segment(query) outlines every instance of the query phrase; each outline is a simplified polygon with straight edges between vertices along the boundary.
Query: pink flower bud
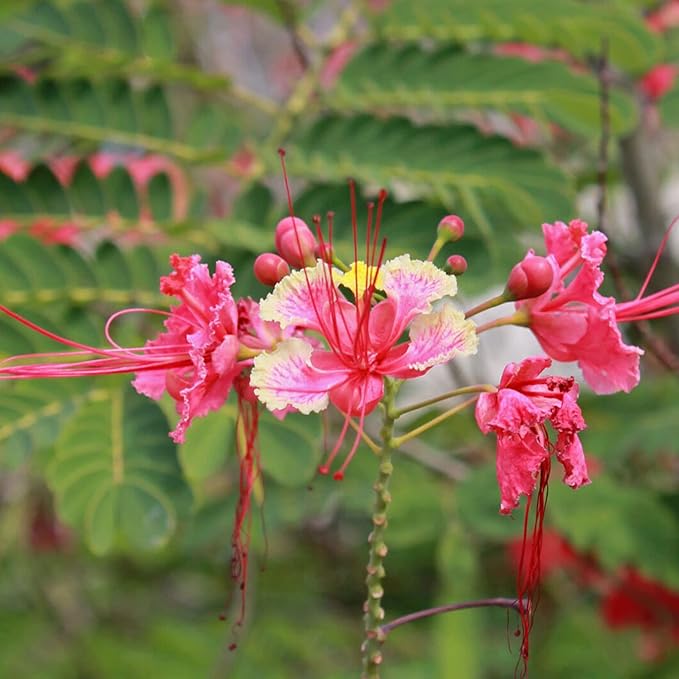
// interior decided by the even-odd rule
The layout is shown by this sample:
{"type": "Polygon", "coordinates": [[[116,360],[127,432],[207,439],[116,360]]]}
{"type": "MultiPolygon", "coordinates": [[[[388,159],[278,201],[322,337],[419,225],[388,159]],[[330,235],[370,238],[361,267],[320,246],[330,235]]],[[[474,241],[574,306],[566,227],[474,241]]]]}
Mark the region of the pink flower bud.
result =
{"type": "Polygon", "coordinates": [[[273,286],[291,272],[288,263],[278,255],[271,253],[263,253],[256,258],[253,268],[255,276],[260,283],[269,286],[273,286]]]}
{"type": "Polygon", "coordinates": [[[444,270],[449,273],[456,275],[460,275],[464,274],[468,267],[467,260],[462,255],[456,254],[448,257],[445,265],[444,270]]]}
{"type": "Polygon", "coordinates": [[[275,236],[276,249],[285,261],[294,268],[300,268],[304,266],[312,266],[315,262],[315,252],[317,245],[316,239],[306,223],[299,218],[290,216],[281,220],[276,227],[275,236]]]}
{"type": "Polygon", "coordinates": [[[552,284],[554,272],[550,263],[546,258],[529,253],[523,260],[514,266],[510,273],[506,288],[515,300],[525,299],[537,297],[547,291],[552,284]]]}
{"type": "Polygon", "coordinates": [[[454,242],[462,238],[464,234],[464,222],[458,215],[446,215],[439,223],[437,229],[438,237],[445,242],[454,242]]]}

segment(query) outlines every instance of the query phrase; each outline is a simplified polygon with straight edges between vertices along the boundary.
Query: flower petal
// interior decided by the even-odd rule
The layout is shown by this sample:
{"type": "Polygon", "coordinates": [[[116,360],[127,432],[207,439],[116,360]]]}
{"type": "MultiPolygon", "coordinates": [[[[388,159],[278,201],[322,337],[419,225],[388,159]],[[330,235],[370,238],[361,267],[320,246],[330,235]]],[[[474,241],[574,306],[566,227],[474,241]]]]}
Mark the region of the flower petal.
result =
{"type": "MultiPolygon", "coordinates": [[[[255,358],[250,378],[250,383],[260,401],[266,405],[269,410],[278,410],[291,406],[304,414],[322,411],[328,406],[328,391],[346,381],[348,374],[340,370],[322,370],[312,364],[311,357],[314,350],[310,343],[298,338],[291,338],[279,343],[274,351],[260,354],[255,358]]],[[[318,352],[323,355],[328,352],[318,352]]]]}
{"type": "Polygon", "coordinates": [[[430,314],[421,314],[414,319],[410,327],[410,339],[407,350],[399,357],[385,360],[380,367],[380,372],[397,377],[410,377],[414,371],[421,373],[436,365],[444,363],[456,356],[476,353],[478,345],[478,337],[475,331],[475,323],[465,319],[463,313],[454,309],[449,304],[430,314]]]}
{"type": "Polygon", "coordinates": [[[278,322],[283,329],[292,325],[318,330],[322,327],[322,317],[328,304],[336,300],[336,289],[333,277],[342,273],[333,269],[332,274],[327,265],[319,260],[316,266],[294,271],[277,283],[273,290],[260,304],[260,316],[262,320],[278,322]]]}
{"type": "Polygon", "coordinates": [[[564,475],[563,482],[574,489],[590,483],[586,462],[581,442],[577,435],[571,436],[564,434],[560,434],[557,443],[556,450],[557,458],[564,468],[564,475]]]}
{"type": "Polygon", "coordinates": [[[457,291],[457,284],[455,276],[447,274],[429,261],[411,260],[410,255],[405,254],[384,263],[382,268],[383,280],[383,288],[387,295],[397,299],[400,308],[410,316],[405,322],[403,328],[413,316],[419,313],[428,313],[431,309],[431,303],[445,296],[454,296],[457,291]]]}
{"type": "Polygon", "coordinates": [[[508,514],[519,505],[520,495],[530,496],[535,488],[537,480],[537,474],[543,461],[549,457],[549,453],[539,435],[529,432],[524,437],[513,434],[498,434],[497,443],[496,471],[501,497],[500,513],[508,514]]]}

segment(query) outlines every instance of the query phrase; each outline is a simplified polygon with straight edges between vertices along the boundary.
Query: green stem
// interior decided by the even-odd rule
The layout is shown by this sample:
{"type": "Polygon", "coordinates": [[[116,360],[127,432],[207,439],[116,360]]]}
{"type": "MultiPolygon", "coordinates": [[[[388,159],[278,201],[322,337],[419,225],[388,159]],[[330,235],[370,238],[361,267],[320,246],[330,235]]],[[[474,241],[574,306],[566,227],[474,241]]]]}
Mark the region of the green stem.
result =
{"type": "Polygon", "coordinates": [[[465,318],[469,318],[481,312],[495,307],[512,300],[513,298],[509,292],[506,290],[499,295],[489,299],[479,304],[466,312],[465,313],[465,318]]]}
{"type": "Polygon", "coordinates": [[[478,395],[448,410],[429,421],[402,435],[391,439],[393,449],[396,449],[408,441],[414,438],[460,412],[477,401],[478,395]]]}
{"type": "Polygon", "coordinates": [[[529,324],[529,319],[527,315],[524,311],[520,310],[511,315],[490,321],[477,327],[476,330],[477,335],[494,328],[507,325],[528,326],[529,324]]]}
{"type": "Polygon", "coordinates": [[[479,385],[472,385],[465,387],[452,390],[432,398],[395,410],[396,418],[407,413],[429,406],[456,396],[470,393],[487,392],[494,392],[498,389],[494,386],[489,384],[483,384],[479,385]]]}
{"type": "Polygon", "coordinates": [[[383,426],[381,431],[383,445],[379,454],[379,470],[377,479],[374,485],[375,497],[374,511],[372,517],[373,528],[369,537],[369,556],[366,581],[368,597],[364,605],[365,638],[362,646],[363,668],[362,679],[379,679],[379,672],[382,661],[381,647],[385,637],[380,628],[386,614],[381,604],[384,591],[381,583],[386,574],[383,563],[388,551],[385,541],[385,533],[387,525],[387,511],[391,501],[389,485],[393,469],[392,454],[397,448],[393,435],[396,416],[394,405],[395,397],[401,382],[386,379],[385,384],[385,395],[383,400],[384,412],[383,426]]]}

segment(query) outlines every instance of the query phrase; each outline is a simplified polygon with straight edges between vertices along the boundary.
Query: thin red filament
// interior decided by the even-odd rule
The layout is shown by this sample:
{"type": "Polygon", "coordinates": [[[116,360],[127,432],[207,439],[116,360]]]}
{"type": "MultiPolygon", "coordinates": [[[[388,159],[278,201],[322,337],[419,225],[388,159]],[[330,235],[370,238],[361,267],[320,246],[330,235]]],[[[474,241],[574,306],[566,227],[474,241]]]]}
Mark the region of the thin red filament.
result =
{"type": "Polygon", "coordinates": [[[551,455],[543,461],[540,469],[535,506],[532,516],[532,527],[530,527],[532,496],[527,499],[524,520],[521,554],[517,576],[517,604],[521,626],[521,641],[520,654],[515,671],[515,678],[524,679],[528,674],[529,647],[530,635],[534,622],[534,617],[539,601],[540,594],[541,560],[543,533],[543,525],[548,496],[548,484],[551,467],[551,455]]]}

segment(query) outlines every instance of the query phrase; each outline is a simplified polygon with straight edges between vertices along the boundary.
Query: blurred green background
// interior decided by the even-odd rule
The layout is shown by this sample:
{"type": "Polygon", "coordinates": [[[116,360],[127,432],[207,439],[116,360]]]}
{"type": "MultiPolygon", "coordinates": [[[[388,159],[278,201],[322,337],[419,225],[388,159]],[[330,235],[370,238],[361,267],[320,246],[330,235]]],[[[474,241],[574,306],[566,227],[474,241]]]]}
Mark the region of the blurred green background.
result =
{"type": "MultiPolygon", "coordinates": [[[[454,211],[465,219],[467,233],[456,249],[470,261],[459,288],[465,301],[498,287],[528,246],[540,247],[540,223],[581,216],[596,226],[602,137],[607,143],[607,229],[625,288],[636,291],[678,203],[677,191],[679,104],[679,3],[636,0],[420,0],[250,0],[2,0],[0,21],[0,302],[57,332],[99,346],[106,317],[123,306],[167,306],[157,289],[172,251],[231,261],[237,271],[236,293],[260,298],[266,291],[251,274],[255,255],[273,247],[273,226],[287,212],[277,149],[286,148],[296,213],[305,219],[333,210],[338,248],[350,246],[347,177],[354,177],[366,201],[384,185],[390,192],[383,223],[390,253],[425,257],[441,216],[454,211]]],[[[324,447],[321,420],[293,415],[281,423],[263,412],[259,428],[263,477],[252,519],[252,558],[245,625],[236,631],[237,651],[229,652],[239,602],[229,578],[231,524],[238,490],[238,461],[232,445],[236,403],[193,424],[186,444],[177,448],[166,435],[174,421],[173,402],[150,402],[134,393],[125,379],[107,379],[0,384],[0,676],[23,678],[355,677],[360,674],[361,613],[375,458],[362,447],[341,484],[314,475],[324,447]],[[128,481],[119,485],[112,468],[113,455],[121,455],[128,481]],[[122,449],[116,450],[112,431],[123,432],[122,449]]],[[[546,523],[551,539],[532,643],[531,676],[548,679],[668,678],[679,676],[679,382],[650,353],[644,361],[642,384],[630,395],[582,398],[588,429],[582,436],[594,483],[573,494],[553,474],[546,523]],[[654,586],[634,592],[626,574],[638,573],[654,586]],[[631,601],[607,609],[619,591],[631,592],[631,601]]],[[[461,416],[405,447],[395,462],[385,601],[388,619],[428,606],[481,597],[514,595],[516,576],[508,545],[522,533],[522,516],[500,517],[494,470],[494,441],[482,438],[470,416],[461,416]]],[[[396,629],[385,646],[384,678],[499,679],[513,675],[518,649],[515,617],[498,608],[448,614],[396,629]]],[[[0,320],[0,356],[57,349],[52,343],[3,316],[0,320]]],[[[134,347],[159,330],[155,322],[128,318],[115,328],[117,342],[134,347]]],[[[672,244],[654,280],[655,287],[678,282],[672,244]]],[[[652,329],[670,349],[679,350],[679,326],[669,318],[652,329]]],[[[488,370],[481,347],[475,371],[488,370]]],[[[512,342],[518,360],[531,349],[512,342]]]]}

